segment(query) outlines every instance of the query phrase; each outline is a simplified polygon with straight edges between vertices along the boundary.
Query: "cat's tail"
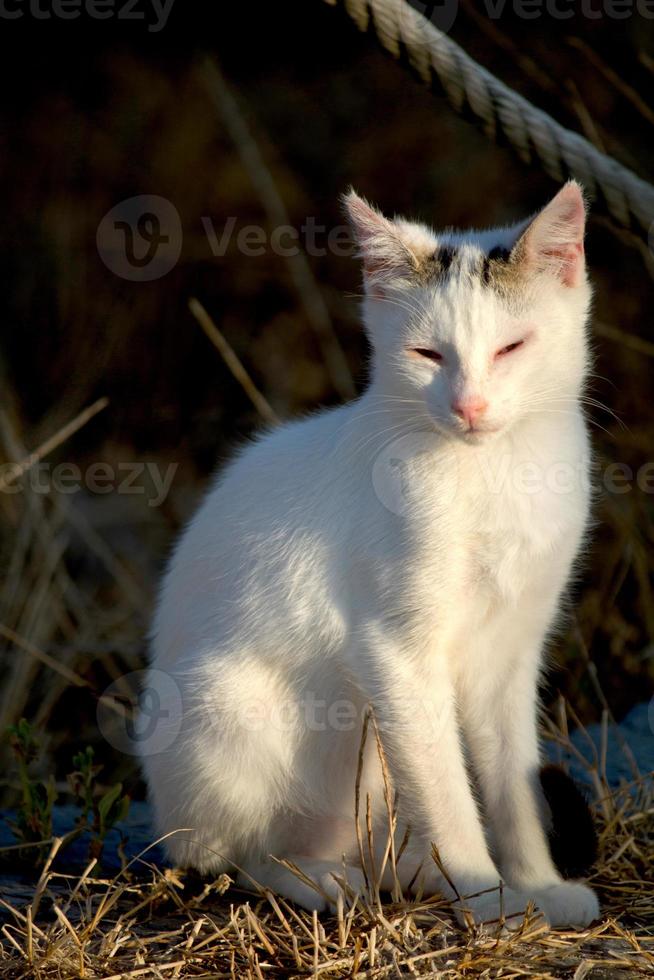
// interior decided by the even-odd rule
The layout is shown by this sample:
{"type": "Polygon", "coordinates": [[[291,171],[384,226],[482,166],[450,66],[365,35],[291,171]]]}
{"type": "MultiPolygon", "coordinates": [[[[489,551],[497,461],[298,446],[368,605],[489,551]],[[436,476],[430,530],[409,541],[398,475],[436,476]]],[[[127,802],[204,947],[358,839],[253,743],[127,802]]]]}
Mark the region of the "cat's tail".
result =
{"type": "Polygon", "coordinates": [[[598,839],[592,813],[585,794],[561,767],[554,765],[546,765],[540,771],[541,786],[551,814],[551,820],[547,828],[549,845],[553,861],[564,878],[578,878],[587,876],[596,860],[598,852],[598,839]]]}

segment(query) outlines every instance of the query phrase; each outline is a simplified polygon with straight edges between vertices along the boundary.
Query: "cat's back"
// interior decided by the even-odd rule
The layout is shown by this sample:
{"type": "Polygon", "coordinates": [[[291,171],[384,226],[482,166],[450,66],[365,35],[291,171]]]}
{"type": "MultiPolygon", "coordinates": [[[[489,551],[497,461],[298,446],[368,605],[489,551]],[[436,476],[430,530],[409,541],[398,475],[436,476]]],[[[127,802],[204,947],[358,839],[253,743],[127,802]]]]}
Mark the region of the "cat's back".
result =
{"type": "Polygon", "coordinates": [[[337,566],[341,544],[347,540],[347,515],[345,505],[349,472],[340,452],[341,434],[352,412],[349,404],[274,428],[243,448],[226,466],[220,468],[199,507],[178,540],[162,581],[152,632],[153,656],[160,664],[177,659],[180,650],[215,639],[218,634],[240,631],[259,643],[262,630],[269,634],[277,626],[286,630],[290,618],[312,617],[316,591],[339,579],[331,570],[337,566]]]}
{"type": "Polygon", "coordinates": [[[339,452],[339,435],[351,412],[350,405],[325,410],[301,419],[291,421],[263,433],[236,452],[231,460],[219,467],[202,503],[190,523],[190,530],[199,526],[202,534],[223,534],[231,529],[251,529],[276,517],[284,517],[286,524],[295,514],[298,520],[309,520],[329,511],[329,497],[334,495],[342,467],[339,452]]]}

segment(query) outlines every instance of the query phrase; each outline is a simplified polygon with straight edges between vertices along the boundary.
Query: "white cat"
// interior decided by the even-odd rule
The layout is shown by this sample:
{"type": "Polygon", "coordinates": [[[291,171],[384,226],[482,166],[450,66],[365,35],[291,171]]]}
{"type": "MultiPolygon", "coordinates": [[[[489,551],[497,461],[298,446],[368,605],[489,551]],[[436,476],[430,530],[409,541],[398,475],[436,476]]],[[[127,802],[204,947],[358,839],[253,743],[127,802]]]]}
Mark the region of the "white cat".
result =
{"type": "MultiPolygon", "coordinates": [[[[345,202],[364,263],[364,318],[372,349],[370,385],[356,402],[277,428],[249,446],[220,475],[174,550],[154,621],[152,667],[172,675],[182,694],[181,732],[166,750],[143,759],[160,834],[172,832],[165,843],[171,860],[209,872],[237,867],[242,884],[260,883],[312,910],[334,902],[343,876],[356,891],[363,883],[355,832],[354,797],[362,717],[372,704],[398,803],[398,842],[409,826],[409,842],[397,863],[401,887],[446,895],[481,922],[520,912],[531,899],[553,926],[585,926],[599,914],[597,898],[585,884],[563,881],[549,856],[544,803],[538,782],[537,689],[544,648],[587,525],[589,446],[580,400],[589,358],[585,326],[591,298],[583,259],[585,207],[579,186],[570,181],[535,218],[513,227],[480,232],[436,233],[419,224],[387,219],[351,191],[345,202]],[[305,882],[273,858],[291,860],[307,876],[305,882]],[[447,877],[431,857],[434,843],[447,877]]],[[[376,740],[368,736],[361,779],[362,811],[370,795],[379,870],[389,828],[376,740]]]]}

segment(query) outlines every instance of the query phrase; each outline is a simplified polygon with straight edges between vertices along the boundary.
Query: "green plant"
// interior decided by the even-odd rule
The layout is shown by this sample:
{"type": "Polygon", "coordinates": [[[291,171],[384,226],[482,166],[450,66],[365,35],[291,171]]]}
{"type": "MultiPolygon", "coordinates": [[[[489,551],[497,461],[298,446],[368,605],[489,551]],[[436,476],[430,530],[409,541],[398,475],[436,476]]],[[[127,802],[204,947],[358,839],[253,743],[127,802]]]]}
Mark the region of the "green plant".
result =
{"type": "MultiPolygon", "coordinates": [[[[52,833],[53,806],[57,798],[54,775],[50,775],[46,781],[34,778],[32,771],[33,765],[40,757],[41,744],[28,721],[23,718],[16,724],[9,727],[7,733],[17,769],[22,794],[14,819],[7,819],[17,843],[26,845],[44,842],[43,847],[26,849],[23,857],[40,862],[47,852],[52,833]]],[[[90,833],[89,858],[100,860],[108,832],[127,816],[130,800],[122,791],[122,782],[103,789],[97,784],[97,777],[103,767],[95,762],[93,749],[89,746],[73,756],[72,763],[75,769],[67,775],[68,786],[80,811],[74,826],[66,836],[65,844],[85,833],[90,833]]],[[[121,838],[119,852],[124,842],[121,838]]]]}
{"type": "MultiPolygon", "coordinates": [[[[40,756],[40,743],[27,719],[21,718],[17,724],[10,726],[7,731],[11,748],[16,761],[21,790],[21,798],[14,820],[8,821],[13,833],[19,843],[29,844],[41,841],[47,841],[52,835],[52,809],[57,796],[54,778],[51,774],[46,781],[33,778],[31,771],[32,765],[40,756]]],[[[42,852],[38,849],[37,856],[42,852]]]]}
{"type": "Polygon", "coordinates": [[[125,819],[129,809],[130,797],[122,793],[122,783],[117,783],[100,793],[95,780],[103,766],[94,762],[94,751],[90,745],[73,757],[74,771],[68,774],[67,779],[72,793],[81,809],[78,826],[81,831],[89,830],[92,834],[89,846],[89,857],[100,859],[107,833],[119,822],[125,819]]]}

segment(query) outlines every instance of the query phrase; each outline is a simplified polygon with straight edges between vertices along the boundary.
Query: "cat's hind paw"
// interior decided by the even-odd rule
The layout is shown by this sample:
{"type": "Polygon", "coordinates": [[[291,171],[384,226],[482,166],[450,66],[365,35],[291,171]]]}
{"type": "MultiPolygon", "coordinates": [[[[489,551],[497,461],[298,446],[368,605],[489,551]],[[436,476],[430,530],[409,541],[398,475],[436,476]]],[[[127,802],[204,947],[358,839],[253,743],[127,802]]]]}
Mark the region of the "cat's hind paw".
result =
{"type": "Polygon", "coordinates": [[[269,861],[249,866],[246,871],[241,871],[237,878],[239,885],[248,889],[254,887],[263,890],[268,889],[308,910],[336,912],[340,894],[344,908],[352,905],[357,895],[364,893],[365,879],[362,871],[358,868],[333,861],[315,860],[301,857],[289,860],[289,867],[280,862],[269,861]]]}
{"type": "Polygon", "coordinates": [[[363,895],[366,887],[365,878],[361,870],[349,865],[346,869],[335,867],[333,871],[326,872],[319,876],[318,882],[321,892],[328,898],[327,907],[332,913],[336,914],[339,895],[342,896],[344,908],[353,905],[357,895],[363,895]]]}

